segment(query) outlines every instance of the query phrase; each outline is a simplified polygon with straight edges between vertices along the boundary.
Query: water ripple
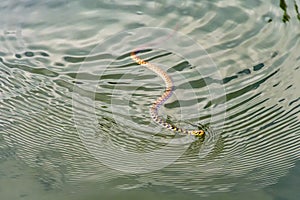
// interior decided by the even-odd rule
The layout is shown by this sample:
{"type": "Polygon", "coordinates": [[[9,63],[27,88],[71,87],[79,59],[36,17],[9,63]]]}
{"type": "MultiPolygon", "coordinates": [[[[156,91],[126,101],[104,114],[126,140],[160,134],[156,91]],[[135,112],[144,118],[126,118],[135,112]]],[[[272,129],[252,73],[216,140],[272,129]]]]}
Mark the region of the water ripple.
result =
{"type": "MultiPolygon", "coordinates": [[[[258,189],[275,183],[289,172],[299,158],[300,135],[299,52],[299,36],[293,16],[289,25],[281,22],[281,11],[277,5],[259,1],[219,1],[183,2],[171,5],[164,1],[132,2],[109,2],[82,1],[68,4],[61,2],[47,5],[24,2],[20,4],[6,3],[1,9],[18,7],[19,16],[26,16],[21,11],[28,13],[27,18],[17,19],[23,27],[4,25],[0,37],[0,162],[18,158],[37,171],[37,180],[48,189],[60,188],[69,183],[76,184],[96,182],[125,190],[144,188],[162,191],[185,191],[206,195],[210,193],[258,189]],[[136,47],[143,47],[142,58],[166,70],[173,80],[175,87],[174,95],[162,107],[159,114],[169,122],[188,129],[202,128],[207,130],[206,138],[182,137],[163,129],[151,120],[148,109],[152,102],[161,95],[165,86],[159,77],[131,60],[130,53],[136,47]],[[173,29],[151,28],[151,26],[168,27],[173,29]],[[40,8],[41,12],[32,12],[32,8],[40,8]],[[73,9],[66,9],[67,4],[73,9]]],[[[10,19],[9,13],[5,13],[6,19],[10,19]]]]}

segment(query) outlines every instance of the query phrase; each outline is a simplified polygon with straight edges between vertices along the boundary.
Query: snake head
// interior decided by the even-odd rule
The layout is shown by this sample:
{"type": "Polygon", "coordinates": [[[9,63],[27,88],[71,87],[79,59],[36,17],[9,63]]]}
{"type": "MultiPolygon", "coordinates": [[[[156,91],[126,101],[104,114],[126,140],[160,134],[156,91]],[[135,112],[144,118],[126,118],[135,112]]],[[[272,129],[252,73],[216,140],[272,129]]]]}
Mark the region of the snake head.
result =
{"type": "Polygon", "coordinates": [[[200,137],[203,137],[205,134],[206,133],[202,130],[194,130],[190,131],[190,134],[200,137]]]}

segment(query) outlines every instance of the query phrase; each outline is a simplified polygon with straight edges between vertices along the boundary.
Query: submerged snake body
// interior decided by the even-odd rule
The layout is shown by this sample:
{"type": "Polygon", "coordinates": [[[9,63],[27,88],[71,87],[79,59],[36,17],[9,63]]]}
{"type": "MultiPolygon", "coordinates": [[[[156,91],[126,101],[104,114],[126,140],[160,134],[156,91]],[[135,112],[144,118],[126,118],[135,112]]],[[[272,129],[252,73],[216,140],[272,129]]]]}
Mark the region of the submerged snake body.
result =
{"type": "Polygon", "coordinates": [[[166,88],[163,94],[158,98],[156,100],[151,106],[150,109],[150,114],[153,120],[164,127],[173,131],[185,134],[189,134],[197,136],[204,136],[205,132],[202,130],[186,130],[182,128],[179,128],[166,122],[160,116],[159,118],[158,111],[159,107],[172,96],[174,86],[172,81],[170,77],[166,72],[157,66],[148,62],[144,60],[143,60],[137,56],[135,51],[134,51],[132,52],[131,53],[131,58],[137,63],[142,66],[144,66],[149,69],[162,78],[165,83],[166,87],[166,88]]]}

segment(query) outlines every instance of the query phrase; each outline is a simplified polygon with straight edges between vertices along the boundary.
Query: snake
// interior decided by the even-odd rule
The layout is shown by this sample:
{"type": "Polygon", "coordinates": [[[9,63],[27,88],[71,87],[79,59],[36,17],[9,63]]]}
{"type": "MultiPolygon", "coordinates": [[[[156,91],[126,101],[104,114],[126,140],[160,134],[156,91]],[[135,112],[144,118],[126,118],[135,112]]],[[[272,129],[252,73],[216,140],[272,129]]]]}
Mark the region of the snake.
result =
{"type": "Polygon", "coordinates": [[[197,136],[200,137],[204,137],[205,135],[205,131],[200,129],[201,130],[189,130],[182,128],[178,127],[167,122],[161,117],[159,116],[158,111],[161,106],[171,97],[174,89],[174,85],[172,80],[170,76],[161,68],[153,64],[142,59],[138,56],[137,55],[139,51],[138,50],[134,50],[130,52],[131,58],[131,59],[137,63],[138,64],[145,67],[153,72],[160,77],[164,81],[165,85],[165,90],[163,94],[154,101],[150,107],[150,113],[151,117],[154,121],[167,129],[171,130],[178,133],[197,136]]]}

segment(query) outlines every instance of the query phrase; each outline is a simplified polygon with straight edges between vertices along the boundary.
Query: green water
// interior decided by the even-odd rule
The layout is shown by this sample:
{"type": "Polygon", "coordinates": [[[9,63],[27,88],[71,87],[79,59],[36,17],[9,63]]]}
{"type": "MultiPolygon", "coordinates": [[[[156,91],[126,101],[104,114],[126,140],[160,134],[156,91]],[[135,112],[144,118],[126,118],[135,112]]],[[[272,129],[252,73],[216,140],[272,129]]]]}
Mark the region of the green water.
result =
{"type": "Polygon", "coordinates": [[[299,1],[273,1],[273,3],[260,1],[187,1],[183,0],[153,1],[106,1],[86,0],[79,1],[57,0],[42,2],[26,0],[22,1],[3,1],[0,6],[0,199],[221,199],[299,199],[300,195],[298,190],[300,169],[299,156],[300,148],[300,92],[299,1]],[[149,107],[164,91],[164,82],[156,74],[134,62],[130,57],[130,52],[138,48],[140,57],[165,70],[172,79],[174,86],[173,96],[159,109],[159,115],[169,123],[185,129],[206,129],[206,138],[196,138],[192,136],[178,135],[162,127],[150,118],[149,107]]]}

